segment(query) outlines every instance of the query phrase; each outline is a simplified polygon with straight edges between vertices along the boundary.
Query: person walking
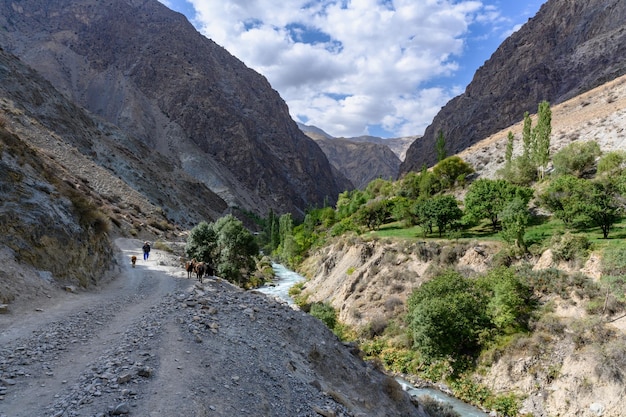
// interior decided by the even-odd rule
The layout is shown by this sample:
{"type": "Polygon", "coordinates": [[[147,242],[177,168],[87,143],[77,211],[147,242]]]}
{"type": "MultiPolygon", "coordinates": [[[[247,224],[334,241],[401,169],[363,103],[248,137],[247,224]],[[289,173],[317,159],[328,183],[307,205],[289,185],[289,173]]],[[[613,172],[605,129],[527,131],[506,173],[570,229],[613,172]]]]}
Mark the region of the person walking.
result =
{"type": "Polygon", "coordinates": [[[143,246],[143,257],[144,261],[148,260],[151,247],[148,241],[146,241],[143,246]]]}

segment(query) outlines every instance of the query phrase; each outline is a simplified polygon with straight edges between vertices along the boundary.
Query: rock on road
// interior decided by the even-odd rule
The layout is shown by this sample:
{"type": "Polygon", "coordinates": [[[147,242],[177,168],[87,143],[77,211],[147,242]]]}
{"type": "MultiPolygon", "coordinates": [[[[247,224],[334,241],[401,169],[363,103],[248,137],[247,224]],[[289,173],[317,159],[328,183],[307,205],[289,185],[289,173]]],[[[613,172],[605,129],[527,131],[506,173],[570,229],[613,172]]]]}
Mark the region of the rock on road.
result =
{"type": "Polygon", "coordinates": [[[94,290],[67,293],[46,301],[37,301],[0,316],[0,417],[57,417],[127,415],[138,416],[424,416],[394,380],[360,359],[355,349],[342,344],[319,320],[255,291],[243,291],[217,277],[210,277],[202,283],[189,279],[172,254],[153,249],[148,261],[143,261],[140,241],[133,239],[116,239],[118,270],[109,282],[94,290]],[[129,260],[133,254],[139,258],[134,269],[129,260]]]}

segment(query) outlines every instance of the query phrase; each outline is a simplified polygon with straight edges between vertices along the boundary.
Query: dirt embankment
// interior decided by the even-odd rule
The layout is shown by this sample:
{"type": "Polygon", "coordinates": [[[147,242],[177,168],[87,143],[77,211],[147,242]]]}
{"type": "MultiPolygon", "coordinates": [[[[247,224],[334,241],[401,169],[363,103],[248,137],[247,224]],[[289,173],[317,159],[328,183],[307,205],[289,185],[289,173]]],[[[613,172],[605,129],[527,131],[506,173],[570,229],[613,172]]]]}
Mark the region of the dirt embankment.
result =
{"type": "MultiPolygon", "coordinates": [[[[573,292],[565,297],[554,295],[540,301],[553,310],[536,323],[531,334],[519,337],[506,351],[498,353],[475,379],[498,393],[515,393],[524,399],[522,411],[537,417],[559,416],[568,417],[619,417],[626,409],[625,386],[623,380],[626,351],[626,317],[607,318],[588,314],[585,306],[587,301],[573,292]]],[[[443,267],[454,267],[469,275],[483,272],[490,267],[499,246],[482,242],[437,244],[433,242],[412,242],[352,239],[350,243],[340,240],[320,250],[306,261],[302,273],[310,278],[304,286],[303,293],[310,302],[329,302],[338,310],[340,321],[370,332],[382,332],[387,323],[406,312],[406,300],[413,290],[432,277],[436,270],[443,267]]],[[[592,254],[584,265],[574,268],[565,262],[555,262],[547,250],[544,255],[535,260],[535,269],[559,269],[564,273],[582,272],[596,281],[601,274],[598,254],[592,254]]]]}

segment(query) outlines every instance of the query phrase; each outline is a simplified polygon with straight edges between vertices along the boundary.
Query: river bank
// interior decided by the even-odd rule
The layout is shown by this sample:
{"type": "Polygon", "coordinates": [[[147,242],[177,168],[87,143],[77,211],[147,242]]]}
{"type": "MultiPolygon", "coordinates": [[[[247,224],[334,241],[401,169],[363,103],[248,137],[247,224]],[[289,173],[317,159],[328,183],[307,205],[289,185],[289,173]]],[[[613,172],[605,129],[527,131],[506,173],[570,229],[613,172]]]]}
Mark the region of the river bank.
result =
{"type": "MultiPolygon", "coordinates": [[[[396,376],[395,378],[405,391],[414,398],[418,398],[422,396],[428,396],[442,403],[448,404],[462,417],[488,417],[489,415],[481,410],[454,397],[445,393],[437,388],[427,387],[417,387],[406,379],[396,376]]],[[[290,304],[294,303],[293,299],[289,296],[289,290],[293,285],[306,280],[306,278],[280,264],[272,264],[276,278],[272,283],[258,289],[263,293],[280,298],[290,304]]]]}

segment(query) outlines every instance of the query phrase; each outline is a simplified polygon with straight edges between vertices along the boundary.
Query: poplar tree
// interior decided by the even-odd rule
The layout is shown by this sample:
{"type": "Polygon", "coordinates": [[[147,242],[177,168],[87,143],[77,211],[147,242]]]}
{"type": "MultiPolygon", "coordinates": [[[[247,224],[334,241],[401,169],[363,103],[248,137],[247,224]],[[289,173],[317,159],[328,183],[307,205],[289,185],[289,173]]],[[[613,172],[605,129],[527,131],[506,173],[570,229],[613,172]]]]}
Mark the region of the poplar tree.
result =
{"type": "Polygon", "coordinates": [[[513,134],[510,130],[508,133],[507,143],[505,151],[505,155],[506,169],[509,170],[512,162],[513,149],[514,143],[514,136],[513,134]]]}
{"type": "Polygon", "coordinates": [[[536,165],[539,171],[540,180],[544,178],[545,170],[549,161],[550,153],[551,120],[551,111],[549,102],[544,100],[539,104],[538,109],[537,126],[533,129],[534,149],[533,161],[536,165]]]}
{"type": "Polygon", "coordinates": [[[435,144],[437,156],[437,161],[439,162],[446,158],[447,155],[445,138],[442,130],[439,130],[438,136],[435,144]]]}

